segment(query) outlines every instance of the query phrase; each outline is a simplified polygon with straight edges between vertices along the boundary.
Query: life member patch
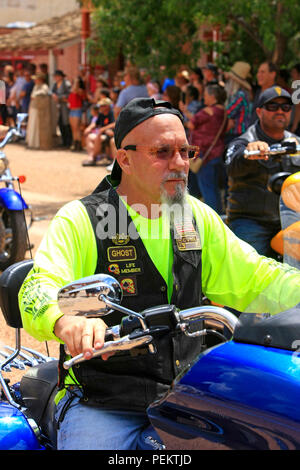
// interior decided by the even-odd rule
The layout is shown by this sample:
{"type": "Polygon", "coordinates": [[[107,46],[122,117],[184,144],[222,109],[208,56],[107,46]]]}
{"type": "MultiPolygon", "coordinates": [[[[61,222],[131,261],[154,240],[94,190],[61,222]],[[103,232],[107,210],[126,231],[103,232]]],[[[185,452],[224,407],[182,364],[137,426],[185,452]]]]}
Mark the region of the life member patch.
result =
{"type": "Polygon", "coordinates": [[[141,264],[137,262],[126,262],[121,265],[117,263],[108,264],[107,269],[111,274],[116,275],[140,274],[142,274],[143,270],[141,264]]]}
{"type": "Polygon", "coordinates": [[[107,250],[107,254],[109,262],[128,261],[133,261],[137,259],[136,248],[133,246],[120,247],[122,246],[118,247],[109,247],[107,250]]]}

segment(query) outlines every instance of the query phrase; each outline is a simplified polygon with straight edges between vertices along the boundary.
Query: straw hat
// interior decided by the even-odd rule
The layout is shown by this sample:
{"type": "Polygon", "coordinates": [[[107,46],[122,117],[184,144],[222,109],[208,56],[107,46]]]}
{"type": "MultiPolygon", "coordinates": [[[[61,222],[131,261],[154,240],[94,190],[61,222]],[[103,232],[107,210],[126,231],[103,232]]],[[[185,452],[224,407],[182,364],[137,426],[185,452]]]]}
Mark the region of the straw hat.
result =
{"type": "Polygon", "coordinates": [[[37,73],[37,74],[32,76],[31,78],[34,80],[40,79],[38,80],[46,81],[46,75],[43,73],[37,73]]]}
{"type": "Polygon", "coordinates": [[[247,79],[251,76],[250,72],[251,68],[251,65],[245,62],[240,61],[236,62],[235,62],[231,69],[227,74],[227,77],[232,79],[239,83],[240,85],[249,90],[251,90],[251,86],[247,79]]]}
{"type": "Polygon", "coordinates": [[[112,102],[109,98],[105,97],[107,98],[103,98],[97,103],[99,107],[104,106],[111,106],[112,102]]]}
{"type": "Polygon", "coordinates": [[[181,75],[185,80],[189,81],[190,77],[188,70],[182,70],[179,75],[181,75]]]}

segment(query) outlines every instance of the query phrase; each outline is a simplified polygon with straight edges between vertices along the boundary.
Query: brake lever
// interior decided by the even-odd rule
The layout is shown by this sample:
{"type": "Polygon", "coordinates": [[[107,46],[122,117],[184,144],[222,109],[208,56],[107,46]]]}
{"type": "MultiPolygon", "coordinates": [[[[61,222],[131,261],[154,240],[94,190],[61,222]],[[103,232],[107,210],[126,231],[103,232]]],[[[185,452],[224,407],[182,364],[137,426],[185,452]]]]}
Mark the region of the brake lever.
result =
{"type": "MultiPolygon", "coordinates": [[[[110,341],[105,342],[101,349],[93,349],[92,358],[100,356],[107,353],[114,352],[128,351],[136,347],[142,346],[150,343],[153,341],[153,337],[150,335],[137,336],[137,335],[127,335],[116,340],[110,341]]],[[[77,364],[86,360],[82,353],[76,356],[65,362],[63,364],[64,369],[68,369],[77,364]]]]}

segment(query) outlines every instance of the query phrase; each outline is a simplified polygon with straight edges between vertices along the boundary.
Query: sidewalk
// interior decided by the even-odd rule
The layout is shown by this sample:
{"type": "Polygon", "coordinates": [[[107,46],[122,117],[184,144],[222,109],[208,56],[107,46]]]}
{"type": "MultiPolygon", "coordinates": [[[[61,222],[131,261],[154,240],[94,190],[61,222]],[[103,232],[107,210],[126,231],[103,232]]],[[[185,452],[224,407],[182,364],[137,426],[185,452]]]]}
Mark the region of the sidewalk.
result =
{"type": "Polygon", "coordinates": [[[31,228],[29,233],[31,241],[36,247],[39,243],[50,221],[60,207],[67,202],[71,200],[83,197],[93,191],[103,177],[108,174],[105,167],[82,167],[81,163],[86,157],[85,151],[77,153],[69,151],[56,149],[49,151],[43,151],[26,149],[23,144],[9,144],[6,148],[6,154],[9,161],[10,168],[13,175],[26,175],[26,181],[21,186],[22,195],[28,205],[32,206],[33,214],[35,220],[31,228]]]}

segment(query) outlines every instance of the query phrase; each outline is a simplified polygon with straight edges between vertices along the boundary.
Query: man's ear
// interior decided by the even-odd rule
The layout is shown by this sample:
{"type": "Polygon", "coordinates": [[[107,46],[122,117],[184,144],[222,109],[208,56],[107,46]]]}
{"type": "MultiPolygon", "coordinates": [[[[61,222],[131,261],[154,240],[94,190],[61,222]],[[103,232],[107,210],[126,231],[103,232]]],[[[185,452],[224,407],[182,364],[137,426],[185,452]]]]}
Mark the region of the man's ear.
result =
{"type": "Polygon", "coordinates": [[[129,156],[129,152],[123,149],[119,149],[117,152],[116,157],[117,160],[119,165],[124,173],[126,174],[130,174],[131,170],[131,161],[129,156]]]}
{"type": "Polygon", "coordinates": [[[256,113],[259,119],[260,119],[262,110],[261,108],[256,108],[256,113]]]}

